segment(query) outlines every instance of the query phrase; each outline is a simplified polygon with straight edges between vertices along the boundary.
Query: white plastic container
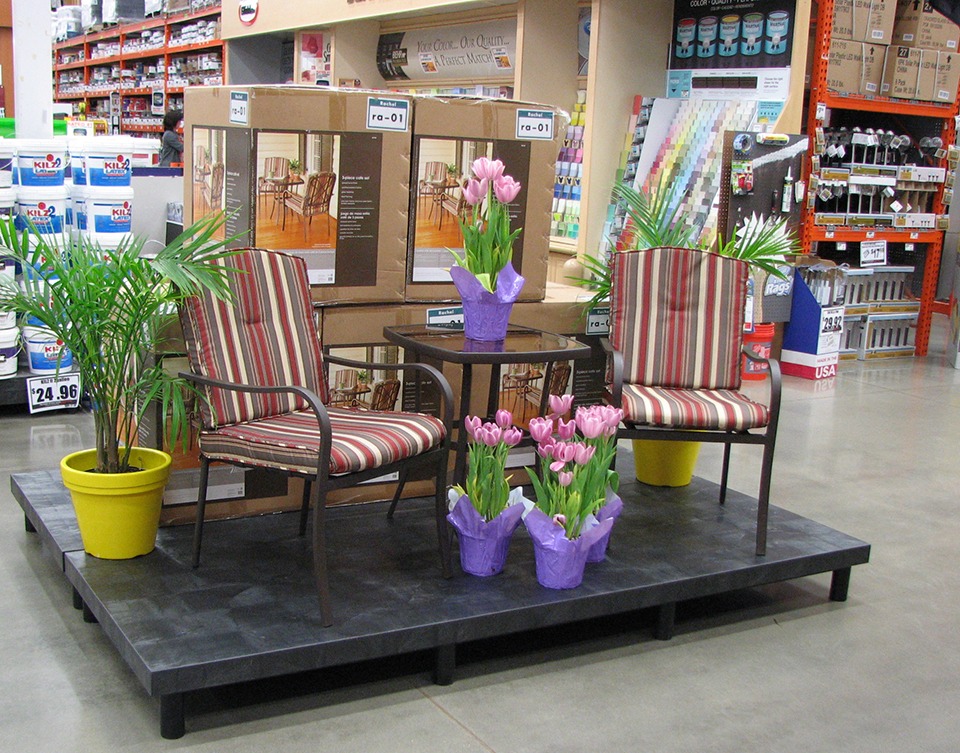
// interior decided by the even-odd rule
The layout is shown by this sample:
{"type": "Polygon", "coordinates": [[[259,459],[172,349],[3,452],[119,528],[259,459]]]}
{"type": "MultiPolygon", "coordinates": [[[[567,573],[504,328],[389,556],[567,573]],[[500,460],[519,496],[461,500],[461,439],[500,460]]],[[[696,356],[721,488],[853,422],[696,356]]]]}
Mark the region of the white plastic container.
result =
{"type": "Polygon", "coordinates": [[[17,229],[21,230],[27,228],[27,220],[31,220],[38,232],[45,235],[54,234],[62,234],[66,228],[66,207],[69,194],[69,189],[65,185],[41,187],[21,185],[17,193],[17,229]]]}
{"type": "MultiPolygon", "coordinates": [[[[5,328],[0,328],[0,379],[16,375],[18,368],[18,356],[21,348],[20,331],[16,326],[5,328]]],[[[2,320],[5,312],[0,312],[0,320],[2,320]]]]}
{"type": "Polygon", "coordinates": [[[85,157],[87,146],[92,139],[85,137],[75,137],[68,140],[71,172],[71,177],[73,185],[86,185],[85,157]]]}
{"type": "Polygon", "coordinates": [[[87,195],[87,187],[83,185],[81,186],[74,186],[71,190],[71,200],[68,209],[70,216],[69,221],[72,237],[76,239],[86,235],[87,227],[87,209],[86,205],[87,195]]]}
{"type": "Polygon", "coordinates": [[[85,155],[85,177],[87,185],[91,187],[128,187],[131,181],[132,171],[133,147],[129,138],[123,137],[101,137],[92,139],[86,146],[85,155]]]}
{"type": "Polygon", "coordinates": [[[63,186],[67,151],[65,142],[61,140],[18,140],[17,147],[17,162],[20,185],[26,187],[38,187],[63,186]]]}
{"type": "Polygon", "coordinates": [[[27,353],[30,372],[34,374],[49,375],[56,373],[58,369],[62,371],[71,368],[73,364],[72,354],[50,329],[29,326],[23,328],[23,343],[27,353]]]}
{"type": "Polygon", "coordinates": [[[13,182],[13,162],[15,158],[15,150],[12,144],[6,143],[6,139],[0,139],[0,189],[10,187],[13,182]]]}
{"type": "Polygon", "coordinates": [[[103,245],[114,247],[132,236],[132,216],[134,193],[133,188],[97,188],[89,185],[86,190],[86,202],[85,233],[86,237],[103,245]]]}
{"type": "Polygon", "coordinates": [[[11,186],[0,187],[0,217],[8,217],[16,214],[16,209],[17,189],[11,186]]]}
{"type": "Polygon", "coordinates": [[[155,138],[129,137],[130,139],[133,156],[133,167],[153,167],[158,163],[161,141],[155,138]]]}
{"type": "Polygon", "coordinates": [[[15,311],[10,310],[0,309],[0,331],[8,329],[17,326],[17,316],[15,311]]]}

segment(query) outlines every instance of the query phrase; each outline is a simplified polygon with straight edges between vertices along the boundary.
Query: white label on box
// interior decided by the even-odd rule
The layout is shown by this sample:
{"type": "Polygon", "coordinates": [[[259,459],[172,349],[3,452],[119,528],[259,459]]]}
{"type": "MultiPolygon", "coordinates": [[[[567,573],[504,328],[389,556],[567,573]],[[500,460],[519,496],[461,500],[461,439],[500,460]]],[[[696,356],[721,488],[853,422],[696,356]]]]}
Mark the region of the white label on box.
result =
{"type": "Polygon", "coordinates": [[[46,411],[78,407],[80,396],[80,376],[78,372],[61,374],[54,376],[43,376],[28,378],[26,382],[28,401],[28,409],[31,414],[46,411]]]}
{"type": "Polygon", "coordinates": [[[408,131],[410,102],[405,100],[369,97],[367,111],[367,129],[405,132],[408,131]]]}
{"type": "Polygon", "coordinates": [[[818,102],[816,105],[816,110],[815,119],[819,121],[823,121],[826,116],[826,105],[822,102],[818,102]]]}
{"type": "Polygon", "coordinates": [[[826,354],[838,352],[840,348],[844,314],[844,306],[822,307],[820,314],[820,325],[817,350],[817,354],[826,354]]]}
{"type": "Polygon", "coordinates": [[[230,107],[229,120],[230,124],[248,125],[249,121],[249,97],[248,92],[234,91],[230,93],[230,107]]]}
{"type": "Polygon", "coordinates": [[[885,265],[887,261],[887,242],[884,240],[876,240],[872,241],[863,241],[860,245],[860,266],[865,267],[870,266],[885,265]]]}
{"type": "Polygon", "coordinates": [[[610,306],[604,306],[602,307],[594,307],[589,312],[587,318],[585,334],[590,335],[605,335],[609,334],[610,320],[610,306]]]}
{"type": "Polygon", "coordinates": [[[882,40],[884,37],[884,31],[881,29],[873,29],[871,32],[871,37],[876,40],[882,40]]]}
{"type": "Polygon", "coordinates": [[[462,331],[464,319],[462,306],[450,306],[441,308],[428,308],[426,312],[426,326],[433,327],[458,331],[462,331]]]}
{"type": "Polygon", "coordinates": [[[516,115],[516,139],[521,140],[553,140],[553,111],[518,109],[516,115]]]}

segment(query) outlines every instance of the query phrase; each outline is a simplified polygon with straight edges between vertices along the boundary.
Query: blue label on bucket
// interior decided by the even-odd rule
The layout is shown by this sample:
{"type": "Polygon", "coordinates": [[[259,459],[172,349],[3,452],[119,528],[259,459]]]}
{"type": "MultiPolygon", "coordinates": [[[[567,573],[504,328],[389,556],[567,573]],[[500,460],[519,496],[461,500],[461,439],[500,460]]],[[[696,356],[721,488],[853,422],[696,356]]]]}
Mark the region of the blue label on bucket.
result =
{"type": "Polygon", "coordinates": [[[70,368],[73,362],[72,353],[55,336],[48,334],[40,334],[27,339],[27,348],[31,371],[55,371],[58,367],[62,370],[70,368]]]}
{"type": "Polygon", "coordinates": [[[18,160],[20,185],[27,186],[42,186],[63,185],[64,179],[64,160],[62,156],[49,154],[19,155],[18,160]]]}
{"type": "Polygon", "coordinates": [[[131,229],[132,214],[130,201],[121,202],[93,202],[93,228],[95,233],[129,233],[131,229]]]}
{"type": "Polygon", "coordinates": [[[64,214],[57,211],[56,205],[51,202],[37,201],[39,202],[29,204],[21,202],[20,207],[20,212],[15,220],[15,228],[21,231],[27,228],[27,218],[31,221],[40,234],[58,234],[62,232],[64,227],[64,214]]]}
{"type": "Polygon", "coordinates": [[[71,174],[73,185],[86,185],[86,175],[83,161],[79,159],[73,159],[71,162],[71,174]]]}
{"type": "Polygon", "coordinates": [[[110,158],[93,157],[89,155],[86,157],[87,179],[89,186],[129,186],[131,179],[131,161],[129,157],[120,154],[110,158]]]}

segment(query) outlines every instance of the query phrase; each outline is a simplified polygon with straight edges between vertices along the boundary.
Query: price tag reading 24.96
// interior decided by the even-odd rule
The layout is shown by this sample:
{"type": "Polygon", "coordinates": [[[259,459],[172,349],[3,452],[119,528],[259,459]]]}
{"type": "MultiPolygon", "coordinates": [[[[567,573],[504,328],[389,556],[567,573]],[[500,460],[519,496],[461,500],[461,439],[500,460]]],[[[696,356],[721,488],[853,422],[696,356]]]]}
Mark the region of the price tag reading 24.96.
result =
{"type": "Polygon", "coordinates": [[[80,396],[80,378],[79,373],[66,373],[53,376],[39,376],[26,379],[28,398],[28,409],[31,414],[46,411],[69,408],[78,408],[80,396]]]}

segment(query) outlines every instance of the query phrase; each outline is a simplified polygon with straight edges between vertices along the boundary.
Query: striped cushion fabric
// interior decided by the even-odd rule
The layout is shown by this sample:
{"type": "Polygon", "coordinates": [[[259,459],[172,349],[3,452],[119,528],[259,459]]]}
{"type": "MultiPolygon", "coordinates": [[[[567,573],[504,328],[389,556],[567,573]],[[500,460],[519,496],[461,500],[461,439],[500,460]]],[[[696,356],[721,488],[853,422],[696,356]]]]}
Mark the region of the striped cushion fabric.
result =
{"type": "MultiPolygon", "coordinates": [[[[207,293],[187,300],[179,312],[193,373],[240,384],[266,386],[297,385],[313,391],[326,401],[326,386],[323,380],[321,347],[315,324],[305,260],[290,255],[261,249],[246,249],[224,260],[221,265],[242,270],[230,275],[230,287],[234,295],[232,300],[222,301],[207,293]]],[[[210,428],[263,418],[306,408],[306,402],[292,394],[260,395],[213,389],[209,393],[209,405],[201,405],[203,425],[210,428]]]]}
{"type": "Polygon", "coordinates": [[[748,266],[742,261],[699,250],[674,248],[652,248],[614,254],[611,300],[611,343],[624,356],[624,382],[673,388],[706,389],[738,389],[741,383],[741,353],[748,266]]]}
{"type": "Polygon", "coordinates": [[[623,384],[622,406],[624,411],[624,424],[643,424],[662,427],[693,429],[707,429],[731,431],[743,431],[766,426],[770,419],[768,407],[758,403],[733,390],[676,390],[630,384],[623,384]]]}
{"type": "MultiPolygon", "coordinates": [[[[439,419],[424,414],[364,411],[330,408],[329,413],[333,436],[329,471],[331,475],[362,471],[418,455],[439,445],[444,439],[444,427],[439,419]]],[[[200,435],[200,450],[210,459],[309,474],[316,473],[320,442],[319,426],[313,411],[307,410],[223,427],[214,432],[204,430],[200,435]]]]}

